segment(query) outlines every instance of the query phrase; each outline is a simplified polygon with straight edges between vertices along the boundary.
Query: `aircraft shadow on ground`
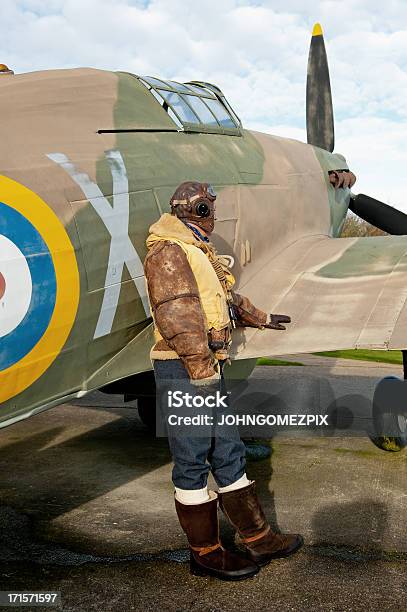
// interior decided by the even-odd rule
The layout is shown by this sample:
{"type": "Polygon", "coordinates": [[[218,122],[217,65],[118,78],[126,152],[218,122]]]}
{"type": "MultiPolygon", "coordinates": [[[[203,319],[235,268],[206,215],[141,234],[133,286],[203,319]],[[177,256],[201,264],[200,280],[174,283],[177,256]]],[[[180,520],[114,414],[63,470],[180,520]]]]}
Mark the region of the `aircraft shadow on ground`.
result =
{"type": "Polygon", "coordinates": [[[41,518],[45,517],[50,521],[152,471],[169,463],[171,459],[166,439],[156,439],[148,433],[137,417],[137,411],[114,409],[109,409],[109,414],[113,413],[121,417],[90,430],[53,445],[52,441],[65,431],[65,427],[55,427],[29,435],[24,435],[18,440],[0,448],[0,466],[4,466],[0,475],[1,497],[3,504],[8,504],[34,515],[41,513],[41,518]]]}

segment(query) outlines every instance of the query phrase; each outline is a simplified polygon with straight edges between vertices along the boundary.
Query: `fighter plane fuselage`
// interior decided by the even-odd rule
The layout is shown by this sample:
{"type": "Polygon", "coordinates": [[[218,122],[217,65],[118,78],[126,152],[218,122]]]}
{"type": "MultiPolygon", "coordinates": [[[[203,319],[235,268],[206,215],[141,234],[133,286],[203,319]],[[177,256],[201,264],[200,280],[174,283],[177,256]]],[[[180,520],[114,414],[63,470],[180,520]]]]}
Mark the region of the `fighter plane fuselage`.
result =
{"type": "MultiPolygon", "coordinates": [[[[134,75],[90,69],[75,69],[38,72],[13,76],[0,81],[1,136],[0,147],[0,427],[69,398],[150,369],[149,350],[152,344],[151,321],[142,266],[146,251],[145,242],[150,225],[169,209],[169,199],[178,184],[189,179],[213,183],[218,193],[216,226],[213,240],[219,252],[232,255],[238,289],[259,278],[274,257],[279,257],[294,244],[308,236],[338,237],[349,204],[350,190],[333,190],[328,181],[328,170],[347,167],[343,157],[303,143],[243,129],[183,129],[134,75]]],[[[264,346],[264,355],[270,354],[270,346],[264,346]]]]}

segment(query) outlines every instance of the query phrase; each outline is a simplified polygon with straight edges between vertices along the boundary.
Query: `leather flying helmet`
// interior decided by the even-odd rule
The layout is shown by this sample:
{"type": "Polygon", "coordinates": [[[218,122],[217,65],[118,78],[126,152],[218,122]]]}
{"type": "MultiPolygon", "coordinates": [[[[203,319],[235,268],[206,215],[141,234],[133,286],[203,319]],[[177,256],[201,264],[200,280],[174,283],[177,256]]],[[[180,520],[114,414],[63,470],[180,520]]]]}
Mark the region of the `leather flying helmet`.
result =
{"type": "Polygon", "coordinates": [[[177,216],[181,221],[193,223],[209,234],[213,232],[215,217],[215,206],[216,194],[212,186],[208,183],[202,183],[194,181],[188,181],[179,185],[175,191],[170,201],[171,210],[171,214],[177,216]]]}

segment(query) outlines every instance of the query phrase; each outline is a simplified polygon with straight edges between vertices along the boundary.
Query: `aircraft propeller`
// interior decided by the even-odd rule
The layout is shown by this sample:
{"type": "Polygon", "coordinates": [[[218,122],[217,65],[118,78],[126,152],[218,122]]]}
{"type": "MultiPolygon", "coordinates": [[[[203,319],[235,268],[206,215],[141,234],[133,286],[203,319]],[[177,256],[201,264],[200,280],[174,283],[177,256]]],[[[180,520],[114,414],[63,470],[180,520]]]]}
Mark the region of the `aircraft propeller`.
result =
{"type": "Polygon", "coordinates": [[[378,200],[364,194],[352,195],[349,205],[349,209],[355,214],[372,225],[392,235],[407,235],[407,215],[401,211],[390,206],[378,200]]]}
{"type": "MultiPolygon", "coordinates": [[[[322,29],[319,23],[316,23],[313,29],[308,60],[306,98],[306,110],[307,142],[331,152],[334,148],[334,121],[329,71],[322,29]]],[[[400,211],[378,200],[364,194],[352,195],[349,206],[352,212],[364,220],[387,233],[395,235],[407,235],[407,215],[400,211]]]]}
{"type": "Polygon", "coordinates": [[[308,61],[306,95],[306,109],[307,143],[311,144],[332,152],[334,148],[334,122],[332,101],[329,72],[327,58],[321,25],[317,23],[313,29],[308,61]]]}

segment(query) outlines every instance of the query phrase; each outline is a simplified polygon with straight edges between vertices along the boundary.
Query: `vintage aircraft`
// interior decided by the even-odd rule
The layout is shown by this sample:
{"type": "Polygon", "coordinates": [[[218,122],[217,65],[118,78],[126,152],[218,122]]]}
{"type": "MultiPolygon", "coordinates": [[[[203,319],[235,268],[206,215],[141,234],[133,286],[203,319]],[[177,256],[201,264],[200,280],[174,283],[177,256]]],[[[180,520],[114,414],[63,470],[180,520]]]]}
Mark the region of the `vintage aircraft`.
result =
{"type": "MultiPolygon", "coordinates": [[[[353,196],[348,188],[333,189],[328,172],[348,168],[344,156],[333,153],[333,117],[326,55],[320,26],[314,27],[308,66],[307,99],[308,144],[244,129],[219,87],[203,82],[182,83],[126,73],[89,69],[53,70],[0,77],[0,105],[2,121],[0,152],[0,426],[5,426],[96,389],[140,396],[141,415],[146,408],[143,398],[154,390],[149,351],[154,341],[142,265],[148,228],[169,206],[169,198],[180,181],[193,179],[213,183],[218,193],[215,243],[220,253],[233,254],[238,287],[265,311],[290,313],[293,323],[285,333],[250,330],[236,334],[231,376],[248,376],[260,356],[354,348],[407,349],[407,237],[339,238],[348,207],[389,232],[407,234],[406,215],[366,196],[353,196]]],[[[397,437],[375,441],[384,448],[403,448],[407,442],[405,413],[388,416],[400,426],[397,437]]]]}

